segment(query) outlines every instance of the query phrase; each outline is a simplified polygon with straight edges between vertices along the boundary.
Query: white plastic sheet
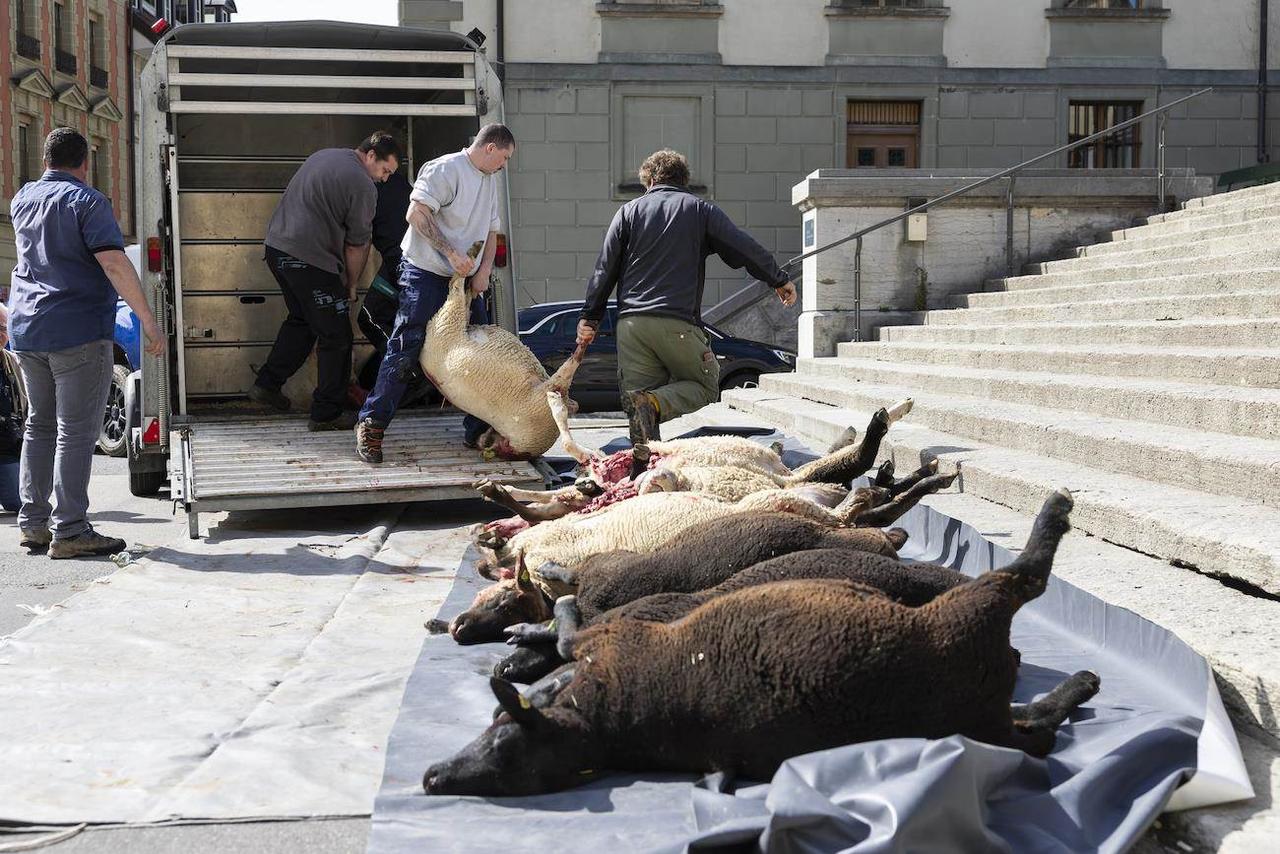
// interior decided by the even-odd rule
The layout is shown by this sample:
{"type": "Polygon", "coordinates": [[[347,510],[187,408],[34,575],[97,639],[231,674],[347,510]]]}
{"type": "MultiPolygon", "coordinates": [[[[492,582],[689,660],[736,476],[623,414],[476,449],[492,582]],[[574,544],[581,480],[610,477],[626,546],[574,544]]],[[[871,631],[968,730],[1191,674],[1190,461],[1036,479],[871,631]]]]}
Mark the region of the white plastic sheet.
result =
{"type": "Polygon", "coordinates": [[[172,819],[368,815],[382,773],[384,744],[423,635],[422,623],[445,599],[467,541],[464,524],[476,516],[476,504],[420,509],[414,519],[401,520],[402,505],[365,510],[331,509],[271,516],[275,530],[241,531],[157,550],[78,595],[0,644],[0,820],[25,823],[146,822],[172,819]]]}

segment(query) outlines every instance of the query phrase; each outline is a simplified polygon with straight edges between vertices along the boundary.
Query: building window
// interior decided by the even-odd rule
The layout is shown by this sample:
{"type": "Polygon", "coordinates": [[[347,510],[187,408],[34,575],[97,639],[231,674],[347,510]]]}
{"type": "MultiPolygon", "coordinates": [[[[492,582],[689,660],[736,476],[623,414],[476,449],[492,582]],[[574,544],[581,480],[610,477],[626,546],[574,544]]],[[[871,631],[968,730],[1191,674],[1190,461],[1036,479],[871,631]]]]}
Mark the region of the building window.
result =
{"type": "MultiPolygon", "coordinates": [[[[1139,125],[1136,124],[1069,152],[1068,165],[1072,168],[1138,168],[1140,161],[1140,142],[1139,125]]],[[[1073,102],[1069,103],[1069,142],[1074,142],[1139,115],[1142,109],[1142,101],[1101,102],[1073,102]]]]}
{"type": "Polygon", "coordinates": [[[39,11],[40,5],[38,0],[17,0],[15,9],[16,29],[16,45],[18,55],[38,61],[41,57],[41,43],[38,35],[39,31],[39,11]]]}
{"type": "Polygon", "coordinates": [[[1146,0],[1066,0],[1063,8],[1090,9],[1118,9],[1122,10],[1133,9],[1142,9],[1149,5],[1146,0]]]}
{"type": "Polygon", "coordinates": [[[91,86],[104,89],[108,87],[109,75],[106,66],[106,45],[103,39],[104,27],[101,19],[95,15],[89,18],[89,81],[91,86]]]}
{"type": "Polygon", "coordinates": [[[615,88],[612,97],[613,113],[610,120],[610,158],[614,198],[627,198],[645,192],[639,181],[638,171],[643,160],[655,151],[665,148],[673,149],[685,155],[690,165],[690,189],[697,193],[711,193],[714,153],[714,107],[710,93],[692,91],[683,94],[670,91],[671,87],[638,87],[615,88]]]}
{"type": "Polygon", "coordinates": [[[18,149],[17,153],[18,185],[22,186],[38,177],[37,166],[35,159],[37,147],[36,142],[37,134],[33,118],[20,115],[17,128],[18,132],[18,149]]]}
{"type": "Polygon", "coordinates": [[[943,7],[943,0],[832,0],[831,6],[842,9],[855,8],[873,9],[877,8],[886,9],[934,9],[943,7]]]}
{"type": "Polygon", "coordinates": [[[846,161],[849,168],[915,168],[918,164],[921,105],[919,101],[896,102],[892,101],[852,101],[848,102],[847,125],[847,152],[846,161]]]}
{"type": "Polygon", "coordinates": [[[110,196],[110,177],[108,165],[109,159],[107,155],[107,144],[105,140],[93,139],[90,150],[90,173],[89,177],[91,185],[106,195],[110,196]]]}
{"type": "Polygon", "coordinates": [[[74,17],[71,10],[63,3],[55,3],[54,12],[55,68],[60,72],[71,75],[75,75],[77,71],[77,58],[73,49],[74,45],[74,17]]]}

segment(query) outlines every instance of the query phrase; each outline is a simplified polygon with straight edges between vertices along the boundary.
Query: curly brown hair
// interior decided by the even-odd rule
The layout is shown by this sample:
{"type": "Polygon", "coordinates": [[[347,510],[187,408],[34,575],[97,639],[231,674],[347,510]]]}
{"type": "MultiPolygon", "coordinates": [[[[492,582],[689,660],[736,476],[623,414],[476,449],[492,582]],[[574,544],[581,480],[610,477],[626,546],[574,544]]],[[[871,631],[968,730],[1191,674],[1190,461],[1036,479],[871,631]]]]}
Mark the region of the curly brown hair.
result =
{"type": "Polygon", "coordinates": [[[685,156],[671,149],[663,149],[650,154],[640,166],[639,175],[640,181],[647,187],[661,184],[682,187],[687,186],[690,178],[689,164],[685,156]]]}

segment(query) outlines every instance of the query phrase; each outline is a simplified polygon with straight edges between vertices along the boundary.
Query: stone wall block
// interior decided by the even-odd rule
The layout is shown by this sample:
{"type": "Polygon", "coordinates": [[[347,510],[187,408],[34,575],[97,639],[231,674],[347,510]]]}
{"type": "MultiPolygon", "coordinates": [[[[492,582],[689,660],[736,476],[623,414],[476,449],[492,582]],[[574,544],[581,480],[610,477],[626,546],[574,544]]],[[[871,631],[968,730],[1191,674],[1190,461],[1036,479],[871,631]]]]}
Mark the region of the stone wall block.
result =
{"type": "Polygon", "coordinates": [[[741,172],[746,171],[747,147],[743,145],[716,145],[715,167],[718,172],[741,172]]]}
{"type": "Polygon", "coordinates": [[[824,118],[791,118],[779,120],[777,130],[779,142],[808,144],[817,143],[831,143],[834,134],[835,120],[831,117],[824,118]]]}
{"type": "Polygon", "coordinates": [[[610,92],[608,88],[603,86],[595,86],[591,87],[584,87],[577,90],[577,112],[583,114],[608,114],[610,110],[610,92]]]}
{"type": "Polygon", "coordinates": [[[577,143],[575,147],[576,153],[576,168],[583,170],[608,170],[610,163],[610,149],[608,143],[577,143]]]}
{"type": "Polygon", "coordinates": [[[537,142],[542,142],[546,140],[546,125],[545,116],[541,114],[517,114],[507,116],[507,124],[515,137],[518,147],[523,147],[526,143],[537,142]]]}
{"type": "Polygon", "coordinates": [[[770,117],[721,117],[716,119],[716,141],[723,143],[744,143],[748,144],[773,143],[777,140],[777,119],[770,117]]]}
{"type": "Polygon", "coordinates": [[[968,105],[969,93],[956,91],[942,91],[939,96],[939,116],[943,118],[964,118],[968,116],[968,105]]]}
{"type": "Polygon", "coordinates": [[[510,194],[513,199],[546,199],[546,183],[547,173],[543,171],[530,172],[516,171],[510,171],[507,177],[510,194]]]}
{"type": "Polygon", "coordinates": [[[549,225],[574,225],[576,220],[574,203],[563,201],[536,201],[520,200],[517,206],[519,219],[517,225],[524,226],[549,225]]]}
{"type": "Polygon", "coordinates": [[[746,201],[773,201],[777,199],[777,189],[775,177],[773,173],[755,174],[741,174],[730,173],[717,175],[717,198],[746,201]]]}
{"type": "Polygon", "coordinates": [[[833,92],[829,90],[804,90],[802,98],[802,110],[804,115],[817,116],[830,116],[835,115],[836,111],[833,105],[833,92]]]}
{"type": "Polygon", "coordinates": [[[519,96],[517,100],[520,113],[539,113],[570,114],[575,112],[577,99],[574,89],[567,85],[552,87],[529,87],[517,89],[519,96]]]}
{"type": "Polygon", "coordinates": [[[741,116],[746,114],[747,92],[742,89],[734,89],[720,88],[715,91],[714,97],[716,114],[723,116],[741,116]]]}
{"type": "Polygon", "coordinates": [[[606,172],[589,172],[576,171],[555,173],[548,176],[546,188],[546,199],[559,199],[570,200],[600,198],[607,198],[611,188],[610,175],[606,172]]]}
{"type": "Polygon", "coordinates": [[[1022,116],[1022,93],[1001,91],[999,92],[974,92],[969,95],[969,116],[973,118],[1014,118],[1022,116]]]}
{"type": "Polygon", "coordinates": [[[759,145],[747,147],[747,166],[749,172],[789,172],[799,174],[803,174],[803,148],[798,145],[759,145]]]}
{"type": "Polygon", "coordinates": [[[796,116],[801,115],[803,108],[803,93],[797,90],[774,88],[769,89],[753,89],[748,91],[747,106],[747,114],[753,116],[773,115],[778,116],[796,116]]]}
{"type": "Polygon", "coordinates": [[[609,120],[607,115],[588,115],[572,116],[555,115],[547,117],[547,136],[549,141],[590,142],[609,142],[609,120]]]}
{"type": "Polygon", "coordinates": [[[541,170],[555,171],[560,170],[573,170],[575,166],[575,152],[573,144],[564,142],[521,144],[517,138],[517,150],[513,160],[515,168],[523,172],[531,172],[541,170]]]}
{"type": "Polygon", "coordinates": [[[994,143],[994,123],[989,120],[971,120],[941,119],[938,123],[938,141],[940,146],[968,145],[973,146],[990,145],[994,143]]]}

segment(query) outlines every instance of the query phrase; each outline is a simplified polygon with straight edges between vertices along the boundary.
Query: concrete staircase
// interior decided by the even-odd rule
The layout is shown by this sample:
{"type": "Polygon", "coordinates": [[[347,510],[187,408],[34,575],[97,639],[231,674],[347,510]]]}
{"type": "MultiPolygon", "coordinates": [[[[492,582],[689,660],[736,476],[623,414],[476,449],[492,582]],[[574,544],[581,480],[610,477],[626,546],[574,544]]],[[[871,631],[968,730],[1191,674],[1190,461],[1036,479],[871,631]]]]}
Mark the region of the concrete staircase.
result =
{"type": "Polygon", "coordinates": [[[820,441],[830,441],[851,423],[861,429],[873,410],[908,396],[916,400],[912,413],[891,430],[882,455],[894,457],[902,471],[936,455],[944,471],[960,469],[959,492],[1031,516],[1050,489],[1065,485],[1076,494],[1075,529],[1151,558],[1148,583],[1130,573],[1123,584],[1096,584],[1094,592],[1172,629],[1211,660],[1234,719],[1269,751],[1255,783],[1268,795],[1280,776],[1274,750],[1280,742],[1280,360],[1280,183],[1193,200],[1182,209],[1112,233],[1110,242],[1079,248],[1072,258],[1027,266],[1025,275],[988,281],[982,291],[954,298],[955,308],[928,312],[922,326],[882,328],[876,342],[840,344],[836,357],[801,360],[794,374],[766,375],[758,388],[725,392],[726,406],[820,441]],[[1153,586],[1170,594],[1151,599],[1153,586]]]}

